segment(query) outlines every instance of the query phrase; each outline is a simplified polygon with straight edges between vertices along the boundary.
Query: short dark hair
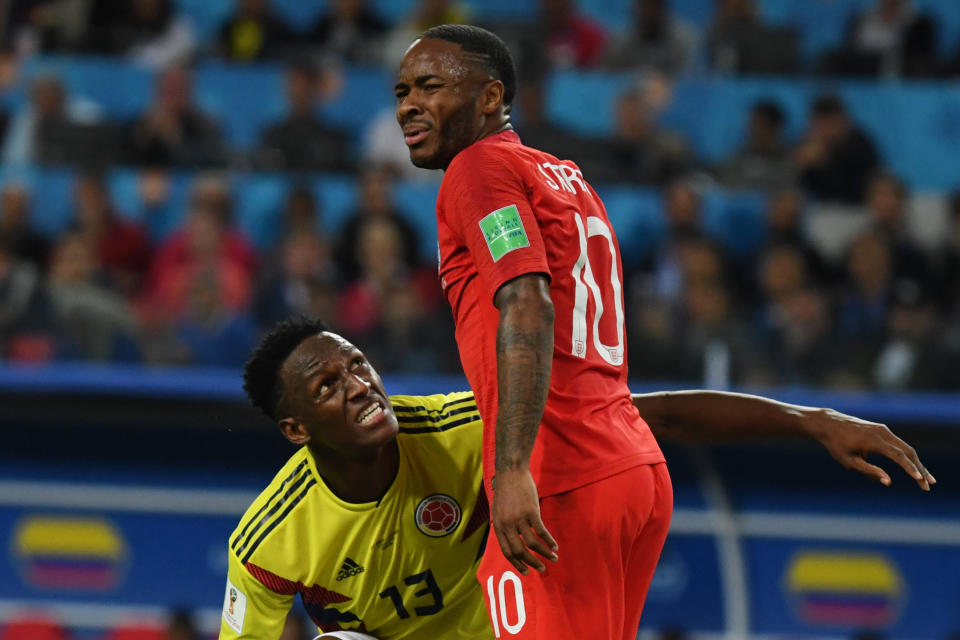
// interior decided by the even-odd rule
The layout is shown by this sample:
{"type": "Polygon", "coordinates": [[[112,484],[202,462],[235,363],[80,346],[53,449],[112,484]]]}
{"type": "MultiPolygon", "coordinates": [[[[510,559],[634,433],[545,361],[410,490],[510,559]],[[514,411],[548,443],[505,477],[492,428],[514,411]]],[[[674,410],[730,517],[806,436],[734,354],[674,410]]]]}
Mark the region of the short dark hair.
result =
{"type": "Polygon", "coordinates": [[[815,116],[829,116],[844,115],[846,111],[844,104],[840,98],[833,94],[826,94],[816,98],[812,104],[811,111],[815,116]]]}
{"type": "Polygon", "coordinates": [[[264,336],[245,364],[243,377],[244,381],[244,389],[252,405],[260,410],[272,420],[279,420],[279,405],[283,389],[279,373],[282,365],[292,352],[306,339],[328,330],[327,326],[319,319],[300,316],[280,322],[264,336]]]}
{"type": "Polygon", "coordinates": [[[769,124],[775,128],[780,129],[783,125],[785,121],[785,116],[784,111],[780,105],[772,100],[765,99],[756,101],[753,105],[752,110],[754,114],[766,119],[769,124]]]}
{"type": "Polygon", "coordinates": [[[457,44],[466,52],[478,54],[482,57],[485,68],[494,77],[504,84],[504,105],[509,109],[512,104],[516,91],[516,71],[513,59],[508,47],[500,37],[490,31],[473,25],[445,24],[433,27],[423,32],[420,37],[443,40],[457,44]]]}

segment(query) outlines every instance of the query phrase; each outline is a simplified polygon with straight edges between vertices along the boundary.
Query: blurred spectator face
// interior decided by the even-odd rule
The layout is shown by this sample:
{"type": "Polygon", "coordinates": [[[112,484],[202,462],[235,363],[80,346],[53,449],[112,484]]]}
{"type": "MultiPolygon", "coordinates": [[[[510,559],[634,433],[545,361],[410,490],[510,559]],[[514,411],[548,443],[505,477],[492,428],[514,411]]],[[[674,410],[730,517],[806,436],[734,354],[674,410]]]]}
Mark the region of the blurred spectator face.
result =
{"type": "Polygon", "coordinates": [[[418,21],[422,26],[427,25],[434,26],[443,22],[445,16],[449,9],[449,0],[421,0],[417,14],[419,18],[418,21]]]}
{"type": "Polygon", "coordinates": [[[725,20],[739,18],[750,17],[754,15],[755,11],[755,7],[752,0],[718,0],[717,5],[717,11],[721,19],[725,20]]]}
{"type": "Polygon", "coordinates": [[[172,616],[165,631],[164,640],[198,640],[199,635],[195,627],[191,616],[187,612],[177,611],[172,616]]]}
{"type": "Polygon", "coordinates": [[[332,7],[332,12],[338,22],[350,23],[355,21],[364,7],[364,0],[335,0],[332,7]]]}
{"type": "Polygon", "coordinates": [[[45,119],[61,114],[65,106],[65,96],[63,86],[58,78],[51,76],[36,78],[33,88],[33,105],[40,119],[45,119]]]}
{"type": "Polygon", "coordinates": [[[783,303],[784,312],[783,317],[787,324],[785,334],[785,347],[794,352],[805,349],[819,337],[829,332],[830,328],[830,318],[826,299],[819,292],[808,289],[789,295],[783,303]]]}
{"type": "Polygon", "coordinates": [[[699,195],[691,185],[681,182],[677,182],[668,187],[665,204],[668,224],[672,231],[687,231],[699,229],[701,200],[699,195]]]}
{"type": "Polygon", "coordinates": [[[287,71],[286,80],[287,98],[292,112],[299,114],[308,114],[312,112],[314,107],[317,88],[316,76],[311,70],[301,67],[292,67],[287,71]]]}
{"type": "Polygon", "coordinates": [[[935,312],[932,306],[926,298],[919,284],[912,281],[897,282],[893,296],[893,302],[890,310],[889,323],[891,334],[895,337],[910,340],[920,340],[930,335],[934,328],[935,312]]]}
{"type": "Polygon", "coordinates": [[[243,16],[250,18],[259,18],[265,15],[267,11],[267,5],[266,0],[238,0],[238,13],[243,16]]]}
{"type": "Polygon", "coordinates": [[[807,276],[806,266],[802,255],[792,247],[786,246],[778,246],[769,250],[764,257],[761,266],[761,283],[765,296],[770,300],[781,300],[803,288],[806,284],[807,276]]]}
{"type": "Polygon", "coordinates": [[[318,223],[318,212],[313,194],[307,190],[300,187],[291,191],[287,199],[284,214],[286,225],[289,229],[316,230],[318,223]]]}
{"type": "Polygon", "coordinates": [[[171,191],[171,187],[168,174],[164,171],[157,169],[149,169],[144,171],[139,175],[137,188],[140,199],[144,204],[148,208],[158,207],[163,205],[168,201],[171,191]]]}
{"type": "Polygon", "coordinates": [[[162,72],[159,79],[157,92],[159,106],[164,110],[171,113],[180,113],[188,109],[192,102],[192,82],[189,71],[179,67],[175,67],[162,72]]]}
{"type": "Polygon", "coordinates": [[[573,19],[574,13],[574,9],[570,0],[541,0],[540,4],[541,12],[545,19],[552,28],[561,28],[566,25],[573,19]]]}
{"type": "Polygon", "coordinates": [[[86,176],[79,179],[75,188],[75,193],[77,217],[77,222],[84,228],[88,230],[95,230],[106,224],[110,216],[110,204],[106,186],[100,179],[92,176],[86,176]]]}
{"type": "Polygon", "coordinates": [[[792,232],[799,226],[801,217],[802,196],[798,190],[792,189],[783,189],[778,191],[771,196],[768,212],[768,227],[775,232],[787,233],[792,232]]]}
{"type": "Polygon", "coordinates": [[[81,284],[89,282],[93,279],[96,269],[96,259],[95,252],[90,242],[80,235],[76,234],[71,234],[62,239],[55,249],[50,268],[50,275],[51,281],[61,284],[81,284]]]}
{"type": "Polygon", "coordinates": [[[133,5],[134,16],[137,23],[143,25],[151,25],[162,26],[168,19],[171,13],[171,9],[169,0],[134,0],[133,5]]]}
{"type": "Polygon", "coordinates": [[[635,6],[635,15],[639,21],[638,25],[641,35],[649,39],[654,39],[661,36],[668,16],[665,5],[664,0],[638,0],[635,6]]]}
{"type": "Polygon", "coordinates": [[[616,110],[616,129],[617,137],[626,140],[642,141],[648,137],[653,127],[653,116],[649,107],[641,95],[636,92],[627,92],[618,99],[616,110]]]}
{"type": "Polygon", "coordinates": [[[209,175],[198,178],[193,185],[190,198],[191,205],[204,207],[214,210],[220,217],[225,226],[232,218],[232,201],[229,184],[226,180],[216,175],[209,175]]]}
{"type": "Polygon", "coordinates": [[[225,232],[221,217],[217,211],[208,206],[198,205],[192,211],[186,228],[188,245],[195,256],[213,258],[218,254],[225,232]]]}
{"type": "Polygon", "coordinates": [[[755,107],[751,112],[748,129],[748,145],[751,149],[762,151],[774,149],[780,144],[782,135],[782,114],[772,105],[755,107]]]}
{"type": "Polygon", "coordinates": [[[723,259],[721,253],[708,241],[694,241],[685,243],[680,253],[680,261],[685,283],[689,286],[692,284],[711,283],[719,281],[723,273],[723,259]]]}
{"type": "Polygon", "coordinates": [[[867,233],[856,239],[850,249],[847,265],[848,273],[857,289],[867,295],[874,295],[884,291],[889,279],[891,270],[891,258],[888,247],[885,241],[880,235],[873,233],[867,233]]]}
{"type": "Polygon", "coordinates": [[[894,231],[900,227],[904,213],[904,195],[903,188],[897,180],[891,177],[882,176],[873,180],[868,190],[867,205],[875,224],[883,229],[894,231]]]}
{"type": "Polygon", "coordinates": [[[378,280],[385,281],[393,278],[402,267],[403,263],[402,239],[398,230],[392,222],[382,219],[374,219],[364,224],[358,239],[358,261],[364,273],[378,280]]]}
{"type": "Polygon", "coordinates": [[[299,233],[287,239],[284,245],[282,260],[284,271],[287,275],[295,279],[307,279],[317,274],[318,268],[324,263],[325,255],[325,248],[320,240],[315,234],[299,233]]]}
{"type": "Polygon", "coordinates": [[[393,211],[393,202],[391,190],[392,179],[387,172],[379,170],[365,172],[361,177],[360,192],[360,210],[367,215],[387,215],[393,211]]]}
{"type": "Polygon", "coordinates": [[[0,194],[0,230],[16,230],[26,225],[28,218],[29,195],[26,189],[19,185],[11,184],[4,187],[0,194]]]}
{"type": "Polygon", "coordinates": [[[727,293],[719,283],[704,283],[695,284],[687,289],[685,296],[685,307],[688,318],[692,324],[703,327],[715,327],[720,325],[727,319],[729,308],[729,298],[727,293]]]}
{"type": "Polygon", "coordinates": [[[414,287],[408,282],[392,288],[388,291],[384,301],[382,315],[383,322],[389,331],[397,331],[411,326],[424,317],[423,306],[420,296],[414,287]]]}
{"type": "Polygon", "coordinates": [[[843,104],[837,99],[829,96],[817,99],[812,107],[810,119],[810,135],[815,139],[826,145],[831,146],[839,142],[850,131],[850,123],[843,104]]]}
{"type": "Polygon", "coordinates": [[[189,314],[192,319],[201,323],[209,321],[214,322],[220,319],[226,308],[221,292],[216,273],[212,270],[205,270],[190,280],[189,314]]]}

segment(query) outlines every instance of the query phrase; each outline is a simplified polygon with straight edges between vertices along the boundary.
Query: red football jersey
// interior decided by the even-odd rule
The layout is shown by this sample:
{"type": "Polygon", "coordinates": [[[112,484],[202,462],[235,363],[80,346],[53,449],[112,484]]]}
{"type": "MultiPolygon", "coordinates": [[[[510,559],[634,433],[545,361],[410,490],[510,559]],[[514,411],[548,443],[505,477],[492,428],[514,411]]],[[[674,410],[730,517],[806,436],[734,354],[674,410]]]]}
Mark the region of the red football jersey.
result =
{"type": "Polygon", "coordinates": [[[500,285],[526,273],[541,273],[550,277],[550,291],[555,309],[555,335],[551,382],[545,411],[529,464],[541,496],[567,491],[640,464],[663,462],[663,456],[652,434],[632,404],[628,387],[621,263],[617,241],[602,202],[573,163],[522,145],[516,133],[509,131],[480,140],[459,153],[447,168],[437,200],[440,282],[453,311],[461,360],[484,421],[484,476],[487,489],[494,473],[495,431],[497,411],[497,366],[496,341],[499,313],[492,301],[500,285]]]}

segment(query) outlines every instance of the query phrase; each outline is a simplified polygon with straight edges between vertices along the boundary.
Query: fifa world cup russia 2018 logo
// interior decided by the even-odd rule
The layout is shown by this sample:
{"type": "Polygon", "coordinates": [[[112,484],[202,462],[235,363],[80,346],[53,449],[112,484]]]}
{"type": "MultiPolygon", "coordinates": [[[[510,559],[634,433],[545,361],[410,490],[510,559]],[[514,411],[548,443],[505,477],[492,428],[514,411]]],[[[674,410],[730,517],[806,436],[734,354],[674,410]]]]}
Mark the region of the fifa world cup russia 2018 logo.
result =
{"type": "Polygon", "coordinates": [[[231,588],[229,594],[230,603],[228,611],[230,615],[234,615],[234,604],[237,600],[238,596],[236,589],[231,588]]]}

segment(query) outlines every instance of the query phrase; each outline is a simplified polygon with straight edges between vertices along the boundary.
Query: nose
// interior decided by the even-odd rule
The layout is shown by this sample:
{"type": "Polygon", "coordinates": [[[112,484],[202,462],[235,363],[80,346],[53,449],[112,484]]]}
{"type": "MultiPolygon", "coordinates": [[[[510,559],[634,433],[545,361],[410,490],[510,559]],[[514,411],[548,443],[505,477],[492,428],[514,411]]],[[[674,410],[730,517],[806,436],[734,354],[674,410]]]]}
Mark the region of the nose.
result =
{"type": "Polygon", "coordinates": [[[414,117],[423,113],[422,107],[414,96],[416,92],[412,91],[397,103],[397,117],[398,123],[402,126],[409,118],[414,117]]]}
{"type": "Polygon", "coordinates": [[[365,396],[369,392],[372,387],[371,383],[363,378],[353,373],[347,373],[346,384],[346,390],[348,398],[356,398],[365,396]]]}

